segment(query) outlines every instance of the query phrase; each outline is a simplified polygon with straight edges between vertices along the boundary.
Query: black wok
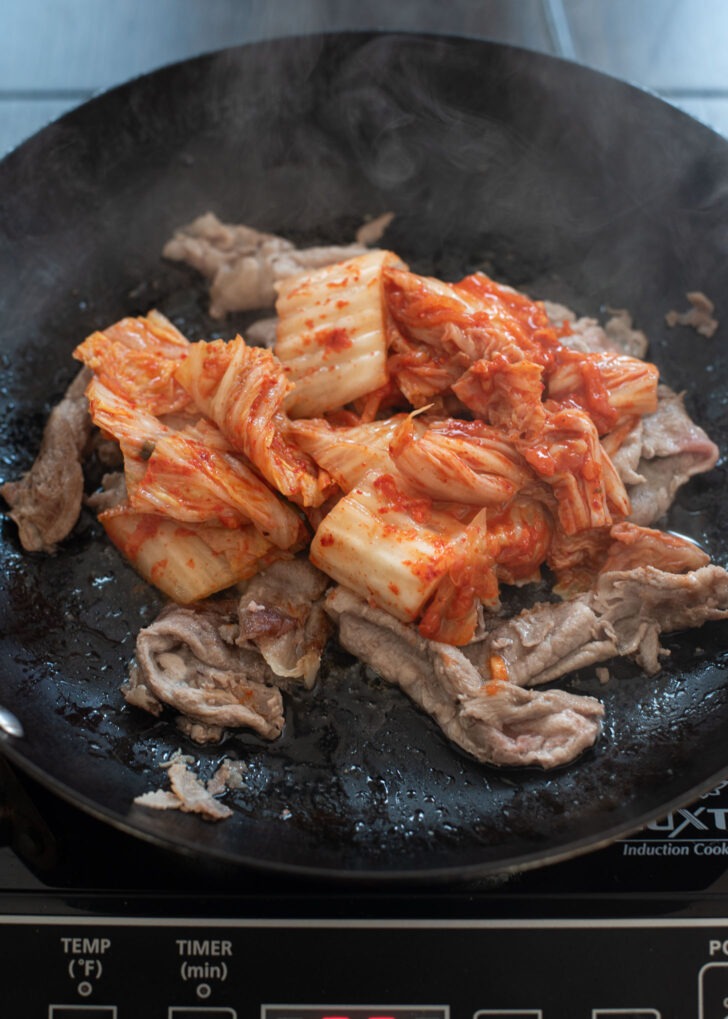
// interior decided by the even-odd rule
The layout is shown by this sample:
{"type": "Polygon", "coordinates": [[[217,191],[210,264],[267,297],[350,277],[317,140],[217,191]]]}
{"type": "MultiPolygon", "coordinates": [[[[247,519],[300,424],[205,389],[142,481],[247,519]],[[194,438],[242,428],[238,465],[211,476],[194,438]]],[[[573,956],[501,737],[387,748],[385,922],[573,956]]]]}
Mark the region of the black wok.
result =
{"type": "MultiPolygon", "coordinates": [[[[159,258],[172,229],[207,210],[306,242],[347,241],[365,217],[392,210],[397,216],[384,241],[415,268],[453,278],[476,267],[594,315],[605,305],[630,308],[652,340],[651,354],[672,387],[688,390],[690,411],[728,449],[728,344],[664,325],[667,310],[685,307],[685,290],[702,289],[716,301],[718,319],[728,319],[728,142],[649,94],[572,64],[484,42],[410,36],[345,35],[284,40],[231,50],[170,67],[92,100],[25,143],[0,165],[0,369],[4,402],[0,440],[3,478],[17,477],[33,459],[47,411],[75,373],[69,351],[92,329],[157,305],[193,337],[228,334],[246,322],[213,323],[206,318],[204,291],[194,273],[159,258]]],[[[616,664],[610,684],[600,688],[592,673],[571,677],[569,687],[605,699],[606,729],[596,748],[570,767],[550,774],[489,769],[461,755],[404,697],[331,647],[316,691],[288,699],[286,734],[272,745],[244,733],[221,747],[196,752],[205,775],[225,753],[244,757],[249,767],[245,788],[231,795],[235,817],[216,827],[189,816],[132,808],[133,796],[164,783],[158,763],[184,742],[171,724],[124,706],[119,690],[138,628],[153,617],[161,603],[107,544],[87,512],[55,558],[21,554],[12,522],[4,521],[0,548],[1,702],[22,722],[24,737],[2,736],[6,756],[63,797],[125,830],[168,847],[242,865],[349,878],[450,878],[512,872],[597,847],[696,796],[728,773],[728,631],[718,624],[667,639],[671,655],[659,677],[647,678],[631,663],[616,664]]],[[[724,462],[681,494],[668,525],[703,542],[720,565],[728,562],[727,480],[724,462]]]]}

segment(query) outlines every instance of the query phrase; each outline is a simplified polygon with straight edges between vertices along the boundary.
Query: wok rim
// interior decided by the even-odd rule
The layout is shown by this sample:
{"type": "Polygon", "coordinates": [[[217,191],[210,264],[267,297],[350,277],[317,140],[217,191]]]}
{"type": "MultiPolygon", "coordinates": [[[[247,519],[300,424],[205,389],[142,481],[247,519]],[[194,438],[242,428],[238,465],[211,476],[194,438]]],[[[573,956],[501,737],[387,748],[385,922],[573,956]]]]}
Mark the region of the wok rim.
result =
{"type": "MultiPolygon", "coordinates": [[[[463,882],[482,878],[507,876],[549,866],[594,852],[643,829],[648,824],[683,806],[687,805],[728,777],[727,763],[719,771],[657,807],[643,812],[629,821],[624,820],[601,831],[558,844],[549,849],[522,853],[507,862],[500,860],[427,869],[360,869],[311,866],[252,857],[207,845],[201,852],[207,857],[253,870],[308,879],[325,879],[340,883],[370,884],[463,882]]],[[[529,55],[546,64],[561,65],[632,89],[669,108],[677,116],[720,138],[728,150],[728,141],[716,131],[647,87],[588,66],[578,61],[521,46],[458,33],[441,34],[411,30],[379,31],[368,29],[355,29],[338,32],[306,32],[283,36],[272,36],[242,44],[205,51],[173,61],[96,91],[81,103],[57,117],[3,155],[0,165],[11,161],[28,146],[36,144],[57,124],[67,123],[85,115],[88,108],[130,91],[140,83],[174,74],[177,69],[198,65],[226,56],[233,57],[245,51],[283,44],[292,45],[301,40],[340,41],[347,38],[359,40],[400,39],[435,44],[465,43],[490,48],[494,51],[529,55]]],[[[157,847],[190,857],[200,854],[201,850],[185,837],[171,838],[136,825],[133,821],[110,810],[47,771],[25,755],[18,738],[1,735],[0,750],[19,769],[70,805],[116,829],[157,847]]]]}

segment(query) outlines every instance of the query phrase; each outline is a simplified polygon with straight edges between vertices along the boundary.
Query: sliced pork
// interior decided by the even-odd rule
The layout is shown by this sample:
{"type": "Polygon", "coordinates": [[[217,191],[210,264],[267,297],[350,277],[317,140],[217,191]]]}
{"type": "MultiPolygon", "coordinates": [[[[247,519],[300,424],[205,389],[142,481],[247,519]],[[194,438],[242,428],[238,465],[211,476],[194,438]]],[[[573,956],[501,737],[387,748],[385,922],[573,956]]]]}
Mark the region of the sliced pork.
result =
{"type": "Polygon", "coordinates": [[[630,656],[650,675],[658,671],[663,653],[659,639],[661,634],[699,626],[708,621],[728,618],[728,572],[715,565],[707,565],[679,574],[647,565],[625,570],[610,570],[599,575],[593,589],[571,601],[539,604],[495,625],[483,641],[465,648],[465,654],[481,673],[488,676],[494,656],[512,684],[531,687],[554,680],[574,670],[606,661],[612,657],[630,656]]]}
{"type": "Polygon", "coordinates": [[[299,250],[289,241],[276,235],[263,232],[247,226],[222,223],[213,213],[206,213],[179,229],[163,248],[165,258],[189,264],[210,281],[210,316],[221,319],[229,312],[268,308],[274,305],[276,297],[275,284],[279,281],[307,270],[329,265],[364,253],[368,249],[362,244],[313,247],[299,250]]]}
{"type": "Polygon", "coordinates": [[[640,458],[634,470],[641,480],[630,484],[627,477],[622,478],[629,485],[628,492],[632,507],[629,519],[635,523],[647,525],[656,521],[669,509],[679,488],[695,475],[709,471],[716,463],[719,456],[718,448],[707,435],[690,417],[684,405],[684,395],[675,393],[666,386],[661,385],[658,390],[658,406],[655,412],[644,417],[640,426],[640,458]]]}
{"type": "Polygon", "coordinates": [[[665,320],[668,326],[673,327],[677,325],[692,326],[699,334],[708,338],[712,337],[719,326],[719,322],[714,317],[715,306],[711,300],[703,293],[699,291],[690,291],[686,295],[691,308],[683,313],[672,310],[665,315],[665,320]]]}
{"type": "Polygon", "coordinates": [[[509,682],[485,681],[471,661],[457,648],[422,638],[415,628],[402,623],[339,586],[327,595],[326,608],[337,623],[341,645],[376,671],[383,679],[395,684],[436,721],[447,737],[482,762],[501,765],[536,765],[546,768],[566,764],[595,743],[600,731],[603,707],[595,698],[576,696],[561,690],[528,691],[509,682]]]}
{"type": "Polygon", "coordinates": [[[247,770],[246,762],[225,757],[220,764],[211,778],[206,785],[207,791],[212,795],[221,795],[229,790],[242,788],[244,784],[244,775],[247,770]]]}
{"type": "Polygon", "coordinates": [[[222,738],[227,729],[247,727],[268,739],[275,739],[283,730],[284,718],[281,692],[273,684],[273,673],[258,653],[229,643],[224,637],[234,633],[226,617],[215,612],[172,607],[138,634],[136,646],[136,661],[122,690],[128,703],[158,715],[166,704],[179,713],[182,730],[198,743],[222,738]]]}
{"type": "Polygon", "coordinates": [[[168,770],[171,789],[180,802],[180,809],[185,812],[197,813],[211,820],[222,820],[232,816],[232,810],[224,804],[219,802],[182,760],[174,762],[168,770]]]}
{"type": "Polygon", "coordinates": [[[86,498],[86,504],[97,513],[111,509],[126,503],[128,496],[125,477],[122,470],[106,473],[102,476],[99,488],[86,498]]]}
{"type": "Polygon", "coordinates": [[[642,457],[643,419],[639,418],[623,440],[616,451],[610,454],[610,458],[614,467],[623,483],[629,490],[629,486],[642,485],[646,479],[639,472],[640,461],[642,457]]]}
{"type": "Polygon", "coordinates": [[[133,799],[136,804],[156,810],[178,810],[201,815],[204,819],[214,821],[226,819],[232,815],[232,810],[215,798],[230,789],[240,787],[242,783],[241,771],[244,767],[243,762],[224,759],[210,781],[205,785],[192,769],[192,760],[177,751],[164,767],[167,772],[171,788],[167,790],[161,789],[147,792],[133,799]]]}
{"type": "Polygon", "coordinates": [[[610,317],[603,326],[596,319],[585,317],[578,318],[572,310],[561,304],[545,301],[544,305],[550,321],[558,327],[569,326],[570,332],[560,336],[560,340],[565,346],[583,353],[595,353],[607,351],[643,359],[648,349],[648,340],[643,331],[634,328],[631,316],[628,311],[621,309],[612,310],[610,317]]]}
{"type": "Polygon", "coordinates": [[[270,316],[258,320],[251,324],[245,331],[245,340],[252,345],[264,347],[271,350],[275,347],[277,336],[278,320],[277,316],[270,316]]]}
{"type": "Polygon", "coordinates": [[[617,636],[619,654],[632,656],[649,674],[658,671],[660,651],[659,634],[697,628],[707,622],[728,619],[728,573],[717,565],[712,564],[681,574],[667,573],[650,565],[627,571],[612,571],[601,575],[592,597],[592,605],[596,614],[612,626],[617,636]]]}
{"type": "Polygon", "coordinates": [[[568,673],[615,657],[618,652],[616,637],[608,625],[602,623],[592,606],[588,594],[567,602],[540,603],[512,618],[500,621],[490,631],[483,642],[464,648],[465,655],[485,677],[490,675],[494,657],[510,682],[518,686],[531,687],[554,680],[568,673]]]}
{"type": "Polygon", "coordinates": [[[82,455],[90,433],[91,425],[85,391],[92,374],[86,369],[81,369],[61,400],[52,411],[45,426],[39,453],[31,468],[20,480],[7,482],[0,487],[0,493],[11,507],[10,516],[18,525],[21,544],[27,551],[52,553],[56,550],[57,544],[68,536],[78,520],[82,504],[84,484],[82,455]]]}
{"type": "Polygon", "coordinates": [[[238,611],[239,631],[237,642],[240,647],[257,649],[276,677],[303,681],[305,688],[312,688],[317,677],[322,653],[331,628],[321,600],[331,581],[307,560],[299,559],[277,562],[250,580],[240,599],[238,611]]]}

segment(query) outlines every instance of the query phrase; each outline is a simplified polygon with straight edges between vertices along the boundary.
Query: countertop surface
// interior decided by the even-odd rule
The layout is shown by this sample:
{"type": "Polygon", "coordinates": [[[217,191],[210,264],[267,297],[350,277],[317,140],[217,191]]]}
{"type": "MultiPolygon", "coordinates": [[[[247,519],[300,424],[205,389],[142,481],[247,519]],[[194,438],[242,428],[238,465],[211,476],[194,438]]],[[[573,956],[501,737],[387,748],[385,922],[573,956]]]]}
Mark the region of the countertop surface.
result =
{"type": "Polygon", "coordinates": [[[98,0],[3,0],[0,16],[0,154],[7,152],[41,127],[97,92],[163,65],[215,49],[271,37],[330,30],[383,29],[457,34],[496,40],[571,59],[650,89],[728,137],[728,4],[723,0],[429,0],[278,0],[120,0],[112,5],[98,0]]]}

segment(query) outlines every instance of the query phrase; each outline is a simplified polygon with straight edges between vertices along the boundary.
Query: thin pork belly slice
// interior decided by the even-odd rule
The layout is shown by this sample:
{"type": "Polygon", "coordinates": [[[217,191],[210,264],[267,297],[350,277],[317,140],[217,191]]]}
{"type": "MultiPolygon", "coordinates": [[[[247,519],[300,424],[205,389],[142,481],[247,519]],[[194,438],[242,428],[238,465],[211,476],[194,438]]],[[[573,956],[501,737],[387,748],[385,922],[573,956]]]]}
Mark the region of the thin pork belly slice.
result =
{"type": "Polygon", "coordinates": [[[718,566],[708,565],[683,573],[671,573],[648,565],[626,570],[614,570],[600,574],[593,589],[571,601],[539,604],[511,619],[496,623],[483,641],[464,649],[467,657],[484,675],[488,675],[493,657],[497,656],[511,683],[528,688],[548,682],[575,670],[600,663],[614,657],[631,656],[647,673],[659,672],[661,656],[665,654],[658,641],[661,634],[700,626],[708,621],[728,618],[728,573],[718,566]]]}
{"type": "MultiPolygon", "coordinates": [[[[232,815],[232,810],[214,797],[225,792],[228,787],[224,780],[215,782],[217,775],[205,786],[189,766],[190,760],[178,751],[164,767],[168,774],[171,788],[152,790],[134,798],[134,804],[156,810],[178,810],[201,815],[204,819],[212,821],[224,820],[232,815]]],[[[225,761],[217,771],[222,772],[225,761]]]]}
{"type": "Polygon", "coordinates": [[[172,791],[180,803],[180,809],[184,812],[197,813],[210,820],[221,820],[232,816],[232,810],[217,800],[212,795],[182,760],[176,760],[170,767],[168,771],[172,791]]]}
{"type": "Polygon", "coordinates": [[[91,424],[85,390],[92,374],[84,367],[78,374],[50,415],[46,424],[39,453],[30,470],[17,481],[9,481],[0,487],[0,493],[11,507],[10,516],[18,525],[21,544],[26,551],[54,552],[58,543],[68,536],[78,520],[82,505],[84,481],[82,465],[82,455],[91,430],[91,424]]]}
{"type": "Polygon", "coordinates": [[[566,602],[540,603],[512,618],[495,623],[482,642],[465,647],[464,654],[484,676],[490,675],[494,655],[511,683],[523,687],[530,687],[549,682],[571,672],[609,659],[619,654],[617,636],[607,623],[599,618],[590,602],[591,593],[566,602]]]}
{"type": "Polygon", "coordinates": [[[705,622],[728,619],[728,573],[714,563],[685,573],[669,573],[649,565],[630,570],[605,572],[599,577],[595,590],[590,594],[591,604],[596,615],[614,631],[617,637],[618,654],[632,656],[649,674],[659,671],[659,657],[665,654],[659,643],[660,634],[701,627],[705,622]]]}
{"type": "Polygon", "coordinates": [[[234,635],[235,627],[225,616],[213,612],[174,607],[165,611],[149,626],[141,630],[137,638],[135,663],[122,690],[128,703],[158,715],[166,705],[179,712],[181,729],[196,742],[218,741],[228,729],[246,727],[269,739],[275,739],[283,730],[284,718],[281,693],[272,683],[274,679],[272,672],[257,652],[237,647],[227,642],[222,635],[234,635]]]}
{"type": "Polygon", "coordinates": [[[414,628],[402,623],[384,611],[373,607],[343,587],[337,587],[326,596],[326,609],[338,624],[341,645],[372,668],[384,679],[395,684],[436,721],[447,737],[481,762],[499,765],[534,765],[549,768],[568,763],[595,743],[600,731],[604,708],[598,700],[557,690],[530,691],[504,681],[486,681],[460,649],[422,638],[414,628]]]}
{"type": "Polygon", "coordinates": [[[641,435],[640,457],[635,469],[638,478],[630,477],[628,491],[631,504],[630,521],[647,526],[657,520],[669,509],[679,488],[695,475],[706,472],[714,467],[718,459],[719,450],[702,428],[692,421],[685,408],[683,395],[675,393],[666,386],[658,387],[658,406],[655,412],[644,417],[640,423],[641,435]]]}
{"type": "Polygon", "coordinates": [[[306,270],[329,265],[366,252],[367,248],[358,243],[342,246],[328,246],[297,249],[289,240],[243,225],[222,223],[213,213],[208,212],[178,230],[164,247],[163,254],[166,258],[187,263],[210,280],[210,315],[219,319],[229,312],[273,307],[276,298],[275,283],[306,270]]]}
{"type": "Polygon", "coordinates": [[[678,325],[689,326],[695,329],[699,334],[708,338],[712,337],[720,325],[719,321],[714,317],[715,305],[702,291],[690,291],[685,294],[691,307],[685,313],[674,310],[668,311],[665,316],[666,324],[671,327],[678,325]]]}
{"type": "Polygon", "coordinates": [[[609,351],[643,359],[648,349],[648,340],[643,331],[634,328],[630,313],[623,309],[611,309],[609,318],[603,326],[593,318],[579,317],[567,307],[547,300],[544,304],[549,320],[558,327],[568,324],[570,332],[560,336],[560,340],[566,347],[586,353],[609,351]]]}
{"type": "Polygon", "coordinates": [[[317,677],[322,653],[330,631],[330,625],[321,600],[331,580],[306,560],[301,558],[277,562],[251,579],[241,596],[238,609],[239,633],[236,642],[242,648],[257,649],[277,677],[301,681],[306,688],[312,688],[317,677]]]}

